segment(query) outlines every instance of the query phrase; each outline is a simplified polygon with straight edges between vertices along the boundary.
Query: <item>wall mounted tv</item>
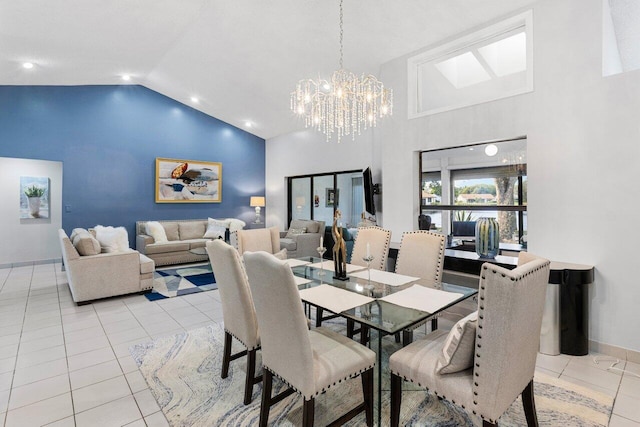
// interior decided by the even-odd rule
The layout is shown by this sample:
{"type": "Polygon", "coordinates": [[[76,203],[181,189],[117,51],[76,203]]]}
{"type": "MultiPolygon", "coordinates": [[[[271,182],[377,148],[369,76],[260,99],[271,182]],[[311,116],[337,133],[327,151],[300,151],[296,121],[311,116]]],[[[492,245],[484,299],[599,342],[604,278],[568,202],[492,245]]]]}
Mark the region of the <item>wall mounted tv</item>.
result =
{"type": "Polygon", "coordinates": [[[373,183],[371,170],[368,166],[363,172],[363,184],[364,192],[365,208],[366,212],[373,216],[376,213],[374,199],[374,185],[373,183]]]}

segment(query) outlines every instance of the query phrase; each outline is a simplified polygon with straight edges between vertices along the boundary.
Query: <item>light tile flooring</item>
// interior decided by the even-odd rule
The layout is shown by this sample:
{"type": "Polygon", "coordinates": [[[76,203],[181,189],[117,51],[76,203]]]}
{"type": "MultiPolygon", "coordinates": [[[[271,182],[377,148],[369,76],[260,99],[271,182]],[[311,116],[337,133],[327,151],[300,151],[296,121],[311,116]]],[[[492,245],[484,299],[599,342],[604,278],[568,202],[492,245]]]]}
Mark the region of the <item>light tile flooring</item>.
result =
{"type": "MultiPolygon", "coordinates": [[[[176,333],[222,320],[218,291],[212,291],[153,302],[140,295],[110,299],[78,307],[71,299],[65,275],[58,264],[48,264],[0,270],[0,420],[4,426],[167,426],[167,422],[128,352],[129,346],[164,335],[176,333]]],[[[594,363],[594,355],[582,357],[539,355],[537,370],[616,397],[610,427],[640,426],[640,379],[630,374],[605,370],[612,362],[594,363]]],[[[622,361],[618,367],[640,375],[640,365],[622,361]]]]}

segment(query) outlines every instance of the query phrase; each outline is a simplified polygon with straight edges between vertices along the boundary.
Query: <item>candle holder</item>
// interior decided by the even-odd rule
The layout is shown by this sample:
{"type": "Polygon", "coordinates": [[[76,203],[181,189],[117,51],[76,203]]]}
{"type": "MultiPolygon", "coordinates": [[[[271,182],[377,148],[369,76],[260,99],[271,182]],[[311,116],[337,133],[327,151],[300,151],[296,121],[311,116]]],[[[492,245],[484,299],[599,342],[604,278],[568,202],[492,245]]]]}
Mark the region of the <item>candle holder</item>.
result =
{"type": "Polygon", "coordinates": [[[365,256],[361,259],[367,263],[368,281],[369,286],[371,281],[370,278],[370,265],[373,260],[374,260],[374,256],[370,255],[366,256],[365,256]]]}
{"type": "Polygon", "coordinates": [[[323,246],[321,246],[316,249],[319,255],[321,260],[320,265],[321,263],[321,268],[319,273],[317,274],[320,276],[324,276],[325,274],[323,267],[323,263],[324,261],[323,256],[327,249],[323,246]]]}

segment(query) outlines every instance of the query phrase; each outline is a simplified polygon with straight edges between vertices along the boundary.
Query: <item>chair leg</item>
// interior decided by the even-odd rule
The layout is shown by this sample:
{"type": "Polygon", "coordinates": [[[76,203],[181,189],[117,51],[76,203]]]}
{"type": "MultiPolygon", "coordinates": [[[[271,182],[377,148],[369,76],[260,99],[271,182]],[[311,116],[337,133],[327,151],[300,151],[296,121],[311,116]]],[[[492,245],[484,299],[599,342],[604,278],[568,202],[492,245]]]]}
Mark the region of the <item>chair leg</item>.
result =
{"type": "Polygon", "coordinates": [[[303,427],[313,427],[314,423],[314,405],[315,401],[313,397],[309,400],[304,400],[303,407],[303,427]]]}
{"type": "Polygon", "coordinates": [[[316,327],[320,327],[322,323],[323,311],[323,309],[319,307],[317,307],[316,310],[316,327]]]}
{"type": "Polygon", "coordinates": [[[351,339],[352,339],[354,335],[355,323],[352,319],[347,319],[347,337],[351,339]]]}
{"type": "Polygon", "coordinates": [[[391,421],[391,427],[398,427],[399,425],[400,413],[402,397],[402,378],[392,373],[391,376],[391,421]]]}
{"type": "Polygon", "coordinates": [[[263,387],[261,404],[259,422],[259,427],[267,427],[268,423],[269,414],[271,403],[272,379],[272,374],[269,370],[265,369],[263,377],[263,387]]]}
{"type": "Polygon", "coordinates": [[[400,343],[401,341],[401,336],[400,332],[396,332],[394,335],[395,337],[395,341],[396,343],[400,343]]]}
{"type": "Polygon", "coordinates": [[[406,330],[402,331],[402,343],[403,347],[404,347],[412,343],[413,341],[413,330],[406,330]]]}
{"type": "Polygon", "coordinates": [[[431,320],[431,330],[432,332],[438,329],[438,318],[436,317],[431,320]]]}
{"type": "Polygon", "coordinates": [[[525,388],[522,393],[522,399],[523,405],[528,427],[538,427],[538,423],[535,405],[533,385],[533,380],[532,379],[528,385],[525,388]]]}
{"type": "Polygon", "coordinates": [[[228,374],[231,356],[232,338],[231,334],[225,331],[225,335],[223,351],[223,356],[221,376],[223,379],[228,377],[228,374]]]}
{"type": "Polygon", "coordinates": [[[247,356],[246,376],[245,383],[244,404],[247,405],[251,403],[252,397],[253,385],[255,381],[254,376],[255,376],[256,360],[256,354],[257,350],[255,349],[248,351],[247,356]]]}
{"type": "Polygon", "coordinates": [[[370,328],[369,327],[362,324],[360,330],[360,342],[361,344],[366,346],[368,341],[369,341],[370,328]]]}
{"type": "Polygon", "coordinates": [[[373,427],[373,407],[374,393],[373,368],[372,368],[361,374],[361,378],[363,391],[365,411],[366,423],[367,427],[373,427]]]}

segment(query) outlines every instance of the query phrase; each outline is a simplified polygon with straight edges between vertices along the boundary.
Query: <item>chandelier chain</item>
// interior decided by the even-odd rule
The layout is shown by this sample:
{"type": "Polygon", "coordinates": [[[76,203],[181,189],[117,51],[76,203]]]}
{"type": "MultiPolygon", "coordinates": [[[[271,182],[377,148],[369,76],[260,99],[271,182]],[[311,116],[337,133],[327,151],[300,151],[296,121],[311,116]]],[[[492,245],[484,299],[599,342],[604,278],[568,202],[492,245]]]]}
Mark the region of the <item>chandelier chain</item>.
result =
{"type": "Polygon", "coordinates": [[[340,0],[340,19],[339,23],[340,29],[339,39],[340,43],[340,53],[339,68],[342,69],[343,67],[343,0],[340,0]]]}

